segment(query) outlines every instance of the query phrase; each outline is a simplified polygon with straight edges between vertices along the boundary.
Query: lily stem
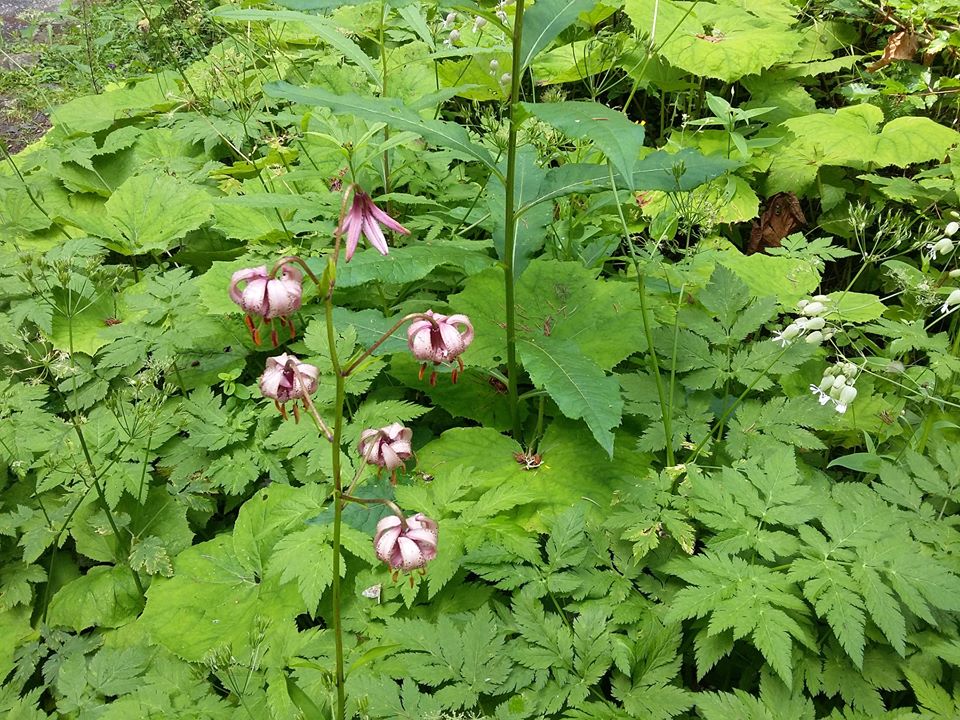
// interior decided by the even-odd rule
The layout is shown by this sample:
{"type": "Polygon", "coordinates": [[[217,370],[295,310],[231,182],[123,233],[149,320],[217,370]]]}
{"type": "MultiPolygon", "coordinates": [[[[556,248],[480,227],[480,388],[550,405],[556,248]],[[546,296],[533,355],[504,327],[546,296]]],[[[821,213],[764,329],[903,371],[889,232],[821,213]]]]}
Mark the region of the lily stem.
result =
{"type": "Polygon", "coordinates": [[[515,186],[518,120],[516,110],[519,97],[520,81],[523,69],[521,51],[524,0],[517,0],[515,7],[511,72],[511,86],[508,108],[508,120],[507,169],[504,183],[505,193],[504,255],[503,259],[506,321],[506,348],[508,375],[508,394],[513,434],[515,441],[523,442],[519,408],[518,379],[519,374],[516,353],[515,265],[514,260],[516,240],[516,214],[514,190],[515,186]]]}

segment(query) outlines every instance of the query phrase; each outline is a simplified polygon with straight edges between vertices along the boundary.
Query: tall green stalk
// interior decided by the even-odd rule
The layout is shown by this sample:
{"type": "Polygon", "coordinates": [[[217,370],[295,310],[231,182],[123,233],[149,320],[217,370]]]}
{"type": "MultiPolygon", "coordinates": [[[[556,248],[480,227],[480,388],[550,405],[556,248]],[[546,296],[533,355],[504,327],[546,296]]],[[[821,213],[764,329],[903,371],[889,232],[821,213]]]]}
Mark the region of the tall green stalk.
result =
{"type": "MultiPolygon", "coordinates": [[[[345,396],[345,377],[342,372],[337,352],[333,313],[333,280],[325,298],[325,311],[328,345],[331,363],[336,382],[333,436],[331,445],[333,482],[334,486],[333,500],[334,514],[332,547],[333,553],[332,603],[333,607],[333,625],[335,640],[335,666],[336,708],[334,716],[335,720],[345,720],[345,687],[340,574],[341,559],[342,497],[343,493],[341,471],[341,448],[343,425],[343,415],[345,396]]],[[[335,277],[335,266],[329,272],[331,278],[335,277]]]]}
{"type": "Polygon", "coordinates": [[[514,440],[522,443],[522,427],[520,422],[516,349],[515,267],[514,262],[516,239],[516,213],[514,192],[516,168],[517,128],[516,108],[519,97],[520,79],[523,71],[521,55],[522,29],[524,6],[524,0],[516,0],[511,69],[511,86],[508,109],[508,122],[507,169],[505,183],[504,269],[505,275],[506,336],[508,379],[508,394],[514,440]]]}
{"type": "Polygon", "coordinates": [[[626,242],[637,277],[637,286],[641,309],[641,317],[644,331],[648,346],[648,355],[652,369],[661,409],[661,417],[665,435],[667,466],[675,466],[675,461],[673,446],[672,419],[672,403],[673,389],[671,384],[671,401],[668,403],[652,333],[652,323],[645,293],[645,275],[628,228],[619,198],[612,164],[608,163],[608,172],[615,203],[626,242]]]}

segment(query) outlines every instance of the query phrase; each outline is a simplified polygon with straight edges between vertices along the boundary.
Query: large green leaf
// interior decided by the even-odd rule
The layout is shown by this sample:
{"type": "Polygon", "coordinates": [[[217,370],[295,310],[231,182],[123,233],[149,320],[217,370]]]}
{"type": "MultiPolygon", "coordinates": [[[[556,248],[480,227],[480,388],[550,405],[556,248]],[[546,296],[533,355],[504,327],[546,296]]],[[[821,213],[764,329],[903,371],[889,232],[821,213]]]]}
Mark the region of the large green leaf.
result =
{"type": "Polygon", "coordinates": [[[635,451],[629,441],[618,442],[613,460],[584,432],[581,423],[559,419],[550,424],[538,448],[543,462],[539,467],[527,470],[513,455],[522,449],[516,442],[489,428],[456,428],[447,431],[417,451],[420,468],[437,477],[447,474],[458,467],[473,467],[471,477],[478,486],[521,485],[527,487],[538,499],[538,503],[525,511],[524,521],[526,525],[540,528],[551,515],[565,511],[585,498],[605,509],[611,503],[611,492],[624,483],[643,476],[650,459],[635,451]]]}
{"type": "Polygon", "coordinates": [[[627,182],[628,189],[634,189],[634,169],[639,159],[645,135],[643,126],[632,122],[623,114],[596,102],[567,101],[558,103],[520,103],[524,109],[541,120],[555,127],[570,137],[590,140],[600,149],[627,182]]]}
{"type": "Polygon", "coordinates": [[[72,219],[90,233],[104,238],[106,246],[115,251],[127,255],[160,252],[170,249],[189,232],[200,227],[213,217],[213,208],[210,196],[202,189],[166,175],[136,175],[126,180],[104,204],[105,215],[101,217],[90,214],[78,214],[72,219]]]}
{"type": "Polygon", "coordinates": [[[565,416],[574,419],[584,419],[599,444],[613,457],[614,430],[620,424],[623,406],[618,383],[615,377],[609,376],[590,359],[584,355],[573,341],[550,336],[537,338],[536,343],[523,339],[518,344],[523,364],[535,385],[545,388],[565,416]]]}
{"type": "Polygon", "coordinates": [[[302,88],[286,82],[275,82],[264,86],[264,92],[269,96],[307,105],[327,107],[337,113],[349,113],[365,119],[383,123],[400,130],[414,132],[430,142],[458,151],[481,162],[492,170],[496,170],[493,160],[486,148],[473,142],[464,128],[456,123],[437,120],[426,120],[398,100],[389,98],[369,98],[356,95],[338,95],[318,87],[302,88]]]}
{"type": "Polygon", "coordinates": [[[595,0],[538,0],[524,13],[523,30],[520,54],[521,68],[526,68],[540,51],[547,47],[567,26],[574,22],[581,13],[589,11],[595,4],[595,0]]]}
{"type": "MultiPolygon", "coordinates": [[[[541,339],[555,338],[574,342],[582,353],[603,370],[609,370],[630,355],[645,348],[644,332],[638,319],[640,311],[639,301],[634,284],[597,279],[595,272],[585,268],[579,263],[538,259],[532,261],[517,283],[516,302],[518,324],[516,337],[536,343],[541,339]]],[[[494,267],[468,278],[462,291],[448,298],[452,310],[470,315],[475,328],[475,340],[462,357],[466,364],[483,367],[495,367],[505,362],[505,304],[502,267],[494,267]]]]}
{"type": "Polygon", "coordinates": [[[91,627],[119,627],[134,619],[140,609],[140,598],[130,569],[122,566],[95,566],[87,574],[72,581],[60,589],[52,599],[48,610],[47,621],[51,626],[66,626],[78,632],[91,627]]]}
{"type": "Polygon", "coordinates": [[[755,14],[728,4],[674,2],[670,0],[627,0],[626,11],[636,28],[653,37],[653,42],[659,53],[673,65],[696,75],[717,78],[729,83],[749,75],[754,75],[784,59],[791,57],[799,45],[799,36],[783,18],[768,17],[762,7],[754,8],[752,3],[748,5],[755,14]]]}
{"type": "Polygon", "coordinates": [[[118,121],[168,110],[176,106],[180,92],[176,79],[178,75],[173,71],[165,71],[129,87],[117,88],[101,94],[79,97],[56,109],[51,116],[54,125],[68,134],[90,134],[106,129],[118,121]]]}
{"type": "Polygon", "coordinates": [[[888,123],[878,132],[878,128],[883,119],[883,112],[875,106],[866,103],[839,109],[834,113],[816,113],[786,120],[783,125],[790,130],[791,136],[787,141],[778,145],[771,164],[768,191],[803,189],[812,184],[820,167],[839,166],[863,169],[891,166],[902,167],[941,158],[954,146],[960,143],[960,133],[924,117],[900,117],[888,123]]]}

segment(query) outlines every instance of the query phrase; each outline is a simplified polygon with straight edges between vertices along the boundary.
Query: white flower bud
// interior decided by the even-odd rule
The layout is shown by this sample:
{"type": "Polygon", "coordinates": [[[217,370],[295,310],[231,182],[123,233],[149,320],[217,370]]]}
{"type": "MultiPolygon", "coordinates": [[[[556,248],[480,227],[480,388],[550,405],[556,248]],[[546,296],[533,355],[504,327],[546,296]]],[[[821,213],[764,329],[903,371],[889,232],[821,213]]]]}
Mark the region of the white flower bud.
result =
{"type": "Polygon", "coordinates": [[[833,387],[835,389],[840,389],[846,384],[847,380],[845,376],[841,374],[834,378],[833,387]]]}
{"type": "Polygon", "coordinates": [[[833,386],[834,380],[834,376],[829,374],[825,374],[822,379],[818,387],[820,391],[826,392],[830,390],[833,386]]]}
{"type": "Polygon", "coordinates": [[[945,229],[944,232],[947,237],[951,237],[955,234],[960,230],[960,223],[953,221],[948,224],[945,229]]]}
{"type": "Polygon", "coordinates": [[[837,402],[836,409],[838,413],[845,413],[847,408],[857,396],[857,391],[855,387],[847,385],[841,390],[837,402]]]}
{"type": "Polygon", "coordinates": [[[452,29],[449,34],[448,39],[451,44],[460,41],[460,33],[457,29],[452,29]]]}
{"type": "Polygon", "coordinates": [[[815,316],[826,312],[827,308],[822,302],[817,301],[811,302],[805,305],[802,309],[803,314],[807,316],[815,316]]]}
{"type": "Polygon", "coordinates": [[[818,331],[823,329],[826,323],[825,319],[821,317],[814,317],[808,319],[805,326],[807,330],[818,331]]]}
{"type": "Polygon", "coordinates": [[[479,16],[475,18],[473,29],[476,33],[488,23],[485,18],[479,16]]]}
{"type": "Polygon", "coordinates": [[[489,69],[491,73],[495,73],[499,71],[500,67],[499,63],[496,59],[492,59],[489,64],[489,69]]]}
{"type": "Polygon", "coordinates": [[[443,22],[442,26],[444,30],[448,30],[452,28],[455,23],[457,19],[457,13],[455,12],[448,13],[443,22]]]}
{"type": "Polygon", "coordinates": [[[948,255],[953,251],[954,245],[953,241],[948,237],[943,237],[935,243],[927,245],[928,255],[931,260],[937,259],[938,257],[948,255]]]}
{"type": "Polygon", "coordinates": [[[829,302],[829,295],[819,294],[812,297],[812,300],[818,302],[825,303],[829,302]]]}
{"type": "Polygon", "coordinates": [[[512,82],[512,77],[511,73],[504,73],[499,80],[502,85],[510,85],[512,82]]]}
{"type": "Polygon", "coordinates": [[[813,344],[818,345],[822,342],[824,338],[823,334],[820,330],[816,330],[808,334],[805,340],[808,344],[813,344]]]}
{"type": "Polygon", "coordinates": [[[956,279],[954,278],[960,277],[960,269],[957,269],[949,271],[948,276],[952,279],[956,279]]]}
{"type": "Polygon", "coordinates": [[[806,299],[802,299],[797,302],[796,306],[798,310],[802,310],[808,305],[810,301],[806,299]]]}

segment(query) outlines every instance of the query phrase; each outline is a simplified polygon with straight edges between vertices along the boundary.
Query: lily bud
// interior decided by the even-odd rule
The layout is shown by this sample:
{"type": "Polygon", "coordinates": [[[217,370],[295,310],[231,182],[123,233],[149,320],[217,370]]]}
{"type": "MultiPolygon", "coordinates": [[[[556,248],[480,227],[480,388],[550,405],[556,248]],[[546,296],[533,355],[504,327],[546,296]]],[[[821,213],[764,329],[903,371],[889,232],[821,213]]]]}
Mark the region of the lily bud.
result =
{"type": "Polygon", "coordinates": [[[367,463],[381,468],[385,468],[393,473],[399,468],[404,467],[404,461],[412,456],[411,442],[412,438],[412,430],[397,422],[379,429],[367,429],[362,432],[358,446],[358,452],[367,463]]]}
{"type": "Polygon", "coordinates": [[[286,417],[285,404],[294,400],[294,415],[299,419],[297,400],[301,400],[317,391],[319,371],[315,366],[302,362],[294,356],[285,353],[278,356],[268,358],[264,372],[259,381],[259,386],[263,396],[274,400],[278,410],[286,417]]]}
{"type": "Polygon", "coordinates": [[[378,558],[389,565],[391,569],[407,571],[423,567],[437,556],[438,524],[420,512],[404,521],[398,515],[390,515],[380,520],[377,525],[374,541],[375,550],[378,558]]]}
{"type": "MultiPolygon", "coordinates": [[[[421,379],[428,363],[438,364],[457,361],[459,368],[453,372],[452,378],[455,383],[459,371],[463,371],[463,362],[459,357],[474,339],[474,329],[468,317],[461,314],[446,316],[429,310],[424,314],[428,319],[415,320],[408,328],[408,346],[415,358],[423,362],[420,375],[421,379]],[[464,326],[462,332],[458,326],[464,326]]],[[[436,372],[431,375],[431,384],[435,384],[436,372]]]]}

